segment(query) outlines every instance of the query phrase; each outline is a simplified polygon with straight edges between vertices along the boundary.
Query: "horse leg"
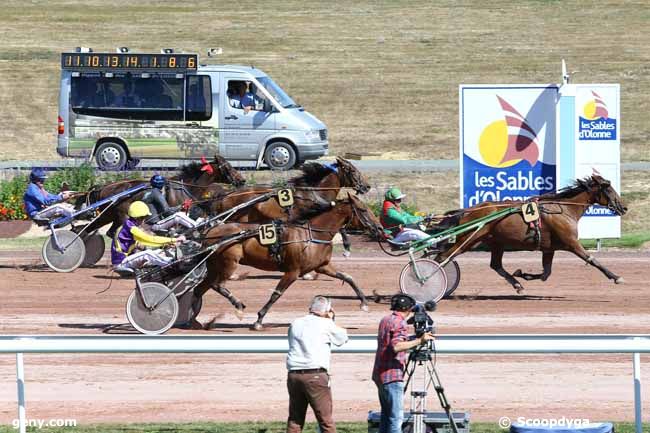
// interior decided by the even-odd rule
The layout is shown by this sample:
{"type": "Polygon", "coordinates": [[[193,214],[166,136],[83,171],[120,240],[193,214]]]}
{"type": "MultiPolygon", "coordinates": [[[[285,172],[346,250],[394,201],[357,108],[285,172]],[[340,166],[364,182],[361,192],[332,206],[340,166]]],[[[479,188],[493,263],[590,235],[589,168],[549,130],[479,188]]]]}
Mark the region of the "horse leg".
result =
{"type": "Polygon", "coordinates": [[[366,312],[370,311],[369,310],[367,300],[364,294],[352,278],[352,277],[345,273],[338,271],[330,264],[326,264],[316,269],[317,273],[326,275],[343,281],[349,284],[353,289],[355,293],[361,302],[360,309],[366,312]]]}
{"type": "Polygon", "coordinates": [[[231,292],[226,288],[222,286],[213,286],[209,287],[214,290],[218,293],[226,298],[236,309],[235,315],[241,320],[243,318],[244,310],[247,306],[242,302],[231,292]]]}
{"type": "Polygon", "coordinates": [[[514,287],[518,294],[522,293],[524,289],[522,285],[509,273],[503,268],[502,264],[502,260],[504,252],[503,248],[499,247],[491,246],[491,256],[490,267],[506,280],[514,287]]]}
{"type": "Polygon", "coordinates": [[[623,284],[625,279],[613,273],[606,268],[592,256],[588,254],[584,248],[580,243],[576,240],[567,245],[567,249],[582,259],[587,263],[595,267],[601,271],[605,275],[612,280],[617,284],[623,284]]]}
{"type": "Polygon", "coordinates": [[[257,321],[253,324],[253,329],[259,331],[263,329],[262,321],[264,317],[273,304],[279,299],[287,288],[294,282],[298,279],[299,275],[299,271],[295,270],[296,271],[290,271],[284,274],[277,285],[270,298],[260,311],[258,311],[258,317],[257,321]]]}
{"type": "Polygon", "coordinates": [[[546,281],[551,273],[553,257],[554,257],[554,251],[545,251],[542,256],[543,272],[538,274],[525,273],[520,269],[516,270],[513,274],[513,276],[523,278],[528,281],[536,279],[540,279],[542,281],[546,281]]]}

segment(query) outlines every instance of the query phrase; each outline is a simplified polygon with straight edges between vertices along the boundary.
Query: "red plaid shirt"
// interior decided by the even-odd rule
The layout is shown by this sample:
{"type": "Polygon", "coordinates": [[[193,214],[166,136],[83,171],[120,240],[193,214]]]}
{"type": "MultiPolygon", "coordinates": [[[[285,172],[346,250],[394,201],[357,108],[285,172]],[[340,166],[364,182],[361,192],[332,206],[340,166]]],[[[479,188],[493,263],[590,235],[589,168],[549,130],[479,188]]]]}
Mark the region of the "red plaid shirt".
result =
{"type": "Polygon", "coordinates": [[[380,384],[384,384],[399,381],[403,381],[404,375],[403,371],[406,363],[408,352],[406,351],[395,353],[394,346],[398,343],[409,339],[408,329],[405,319],[397,312],[393,311],[391,315],[385,316],[381,321],[379,325],[377,340],[378,348],[376,354],[372,378],[375,383],[380,384]]]}

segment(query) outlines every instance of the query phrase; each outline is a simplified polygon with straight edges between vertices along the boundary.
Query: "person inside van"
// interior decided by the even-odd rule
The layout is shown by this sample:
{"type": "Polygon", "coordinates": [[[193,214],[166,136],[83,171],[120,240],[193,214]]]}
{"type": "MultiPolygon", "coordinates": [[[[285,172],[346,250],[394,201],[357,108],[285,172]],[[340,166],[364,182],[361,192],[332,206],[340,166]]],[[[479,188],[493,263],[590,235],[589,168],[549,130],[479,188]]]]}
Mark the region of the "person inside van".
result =
{"type": "Polygon", "coordinates": [[[144,222],[151,214],[147,205],[141,201],[135,201],[128,207],[128,218],[116,233],[113,238],[111,246],[111,261],[115,271],[123,275],[132,274],[138,269],[148,266],[164,266],[172,261],[173,257],[165,252],[163,247],[181,243],[185,241],[185,237],[172,238],[153,235],[140,228],[144,222]]]}
{"type": "Polygon", "coordinates": [[[30,182],[23,197],[25,210],[30,219],[37,221],[44,221],[53,218],[73,215],[74,207],[67,203],[61,203],[70,198],[73,192],[65,191],[58,194],[53,194],[45,190],[44,183],[47,178],[45,171],[36,167],[31,172],[29,177],[30,182]]]}
{"type": "Polygon", "coordinates": [[[253,94],[248,91],[248,84],[244,81],[231,81],[229,84],[229,93],[228,93],[230,105],[234,108],[243,109],[246,114],[252,109],[255,110],[255,98],[253,94]]]}
{"type": "Polygon", "coordinates": [[[122,93],[116,96],[111,106],[119,107],[128,108],[141,108],[142,102],[140,96],[134,91],[135,87],[133,81],[129,79],[125,79],[122,84],[123,84],[123,89],[122,93]]]}

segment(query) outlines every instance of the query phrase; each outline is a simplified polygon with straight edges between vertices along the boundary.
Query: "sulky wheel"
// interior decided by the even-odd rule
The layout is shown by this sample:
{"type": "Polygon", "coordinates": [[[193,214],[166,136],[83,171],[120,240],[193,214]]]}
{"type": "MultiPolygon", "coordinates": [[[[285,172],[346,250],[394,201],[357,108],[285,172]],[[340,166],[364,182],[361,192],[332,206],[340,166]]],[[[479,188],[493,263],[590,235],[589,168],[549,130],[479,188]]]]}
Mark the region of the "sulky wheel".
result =
{"type": "Polygon", "coordinates": [[[447,288],[447,278],[444,270],[436,261],[429,259],[418,259],[413,262],[409,262],[403,269],[400,275],[400,291],[413,297],[417,302],[422,303],[429,301],[438,302],[445,295],[447,288]]]}
{"type": "Polygon", "coordinates": [[[89,267],[93,266],[99,262],[104,255],[105,247],[105,241],[102,235],[95,232],[89,235],[83,239],[85,247],[86,254],[81,266],[84,267],[89,267]]]}
{"type": "Polygon", "coordinates": [[[53,270],[57,272],[71,272],[80,266],[84,259],[86,250],[82,239],[76,234],[68,230],[56,230],[55,233],[58,244],[61,248],[61,252],[57,249],[54,239],[54,235],[50,235],[43,245],[42,252],[42,256],[45,263],[53,270]]]}
{"type": "Polygon", "coordinates": [[[166,282],[168,287],[173,288],[174,292],[179,296],[178,300],[179,306],[179,311],[175,326],[182,326],[188,324],[191,320],[197,316],[202,306],[202,298],[198,298],[194,296],[194,288],[203,281],[207,273],[207,267],[204,262],[202,265],[187,274],[180,275],[166,282]],[[187,277],[183,279],[186,275],[187,277]],[[181,295],[184,291],[185,293],[181,295]]]}
{"type": "Polygon", "coordinates": [[[446,263],[443,267],[447,278],[447,285],[446,292],[444,298],[449,298],[459,285],[461,274],[460,267],[456,261],[453,259],[446,263]]]}
{"type": "Polygon", "coordinates": [[[162,334],[171,328],[174,324],[178,315],[178,302],[174,294],[163,284],[154,282],[147,282],[140,284],[140,290],[136,289],[132,292],[127,301],[126,308],[126,312],[128,320],[135,329],[144,334],[153,335],[162,334]]]}

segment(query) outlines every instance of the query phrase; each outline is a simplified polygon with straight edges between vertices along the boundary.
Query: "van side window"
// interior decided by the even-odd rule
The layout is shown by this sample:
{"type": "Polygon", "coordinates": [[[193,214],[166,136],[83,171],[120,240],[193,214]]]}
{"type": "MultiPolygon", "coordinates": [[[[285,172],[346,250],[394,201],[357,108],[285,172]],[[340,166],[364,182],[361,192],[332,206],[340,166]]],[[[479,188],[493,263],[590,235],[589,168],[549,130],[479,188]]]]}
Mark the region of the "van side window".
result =
{"type": "Polygon", "coordinates": [[[192,75],[187,77],[186,86],[187,84],[186,95],[186,108],[185,119],[188,121],[203,121],[211,119],[212,113],[211,83],[209,75],[192,75]]]}
{"type": "Polygon", "coordinates": [[[122,76],[108,78],[91,76],[73,77],[71,85],[71,104],[73,113],[110,118],[142,120],[183,120],[183,79],[156,76],[147,78],[135,77],[127,74],[122,76]]]}

